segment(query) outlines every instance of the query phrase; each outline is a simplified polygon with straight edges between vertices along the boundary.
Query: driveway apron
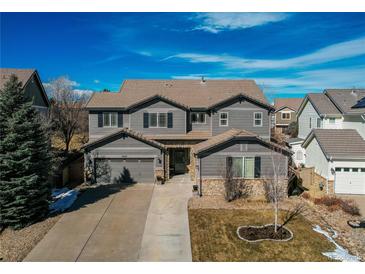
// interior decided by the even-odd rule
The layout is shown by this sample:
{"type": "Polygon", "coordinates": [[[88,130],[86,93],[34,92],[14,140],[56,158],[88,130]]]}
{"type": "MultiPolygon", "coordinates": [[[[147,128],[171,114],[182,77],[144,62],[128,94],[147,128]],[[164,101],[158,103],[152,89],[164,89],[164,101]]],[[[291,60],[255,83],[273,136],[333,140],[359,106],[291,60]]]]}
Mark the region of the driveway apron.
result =
{"type": "Polygon", "coordinates": [[[137,261],[144,229],[146,218],[152,195],[154,184],[136,184],[130,186],[122,187],[114,185],[102,186],[89,190],[81,196],[69,212],[64,215],[38,244],[28,255],[24,261],[137,261]]]}

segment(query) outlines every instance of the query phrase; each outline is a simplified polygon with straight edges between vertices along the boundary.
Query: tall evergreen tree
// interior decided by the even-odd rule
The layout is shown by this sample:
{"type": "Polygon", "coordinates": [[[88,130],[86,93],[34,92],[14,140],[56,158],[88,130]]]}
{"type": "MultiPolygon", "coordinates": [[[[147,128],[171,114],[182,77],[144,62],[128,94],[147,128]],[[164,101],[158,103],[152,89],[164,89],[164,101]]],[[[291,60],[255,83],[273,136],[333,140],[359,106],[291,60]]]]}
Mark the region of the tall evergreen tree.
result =
{"type": "Polygon", "coordinates": [[[3,226],[9,226],[17,229],[28,225],[46,216],[48,212],[51,190],[51,186],[48,180],[48,174],[50,167],[51,158],[49,137],[46,129],[40,118],[40,116],[32,106],[31,100],[27,99],[19,81],[13,74],[0,92],[0,162],[0,224],[3,226]]]}

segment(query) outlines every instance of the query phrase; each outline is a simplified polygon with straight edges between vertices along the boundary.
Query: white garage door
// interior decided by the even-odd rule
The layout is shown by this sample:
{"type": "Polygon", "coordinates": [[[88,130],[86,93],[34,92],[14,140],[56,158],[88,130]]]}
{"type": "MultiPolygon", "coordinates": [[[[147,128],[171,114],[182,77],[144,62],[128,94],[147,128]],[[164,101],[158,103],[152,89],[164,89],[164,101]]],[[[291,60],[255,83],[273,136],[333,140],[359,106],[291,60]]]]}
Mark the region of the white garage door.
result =
{"type": "Polygon", "coordinates": [[[365,168],[343,168],[337,167],[336,169],[335,182],[335,192],[339,194],[365,194],[365,168]]]}

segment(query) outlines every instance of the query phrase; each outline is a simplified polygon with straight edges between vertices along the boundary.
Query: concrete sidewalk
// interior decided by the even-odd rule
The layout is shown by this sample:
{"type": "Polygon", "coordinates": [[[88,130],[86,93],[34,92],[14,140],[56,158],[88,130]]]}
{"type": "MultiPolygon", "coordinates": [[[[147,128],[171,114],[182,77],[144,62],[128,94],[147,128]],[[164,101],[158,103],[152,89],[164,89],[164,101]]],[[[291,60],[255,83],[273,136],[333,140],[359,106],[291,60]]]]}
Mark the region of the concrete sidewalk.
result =
{"type": "Polygon", "coordinates": [[[80,197],[70,211],[63,216],[32,251],[27,256],[24,261],[133,261],[137,261],[139,252],[148,210],[152,195],[154,184],[137,184],[122,188],[118,185],[101,186],[94,189],[89,190],[80,197]]]}
{"type": "Polygon", "coordinates": [[[182,261],[187,262],[192,260],[189,227],[187,204],[189,199],[192,195],[192,182],[184,178],[174,177],[172,182],[168,182],[163,185],[155,185],[151,203],[148,213],[140,252],[139,261],[182,261]]]}

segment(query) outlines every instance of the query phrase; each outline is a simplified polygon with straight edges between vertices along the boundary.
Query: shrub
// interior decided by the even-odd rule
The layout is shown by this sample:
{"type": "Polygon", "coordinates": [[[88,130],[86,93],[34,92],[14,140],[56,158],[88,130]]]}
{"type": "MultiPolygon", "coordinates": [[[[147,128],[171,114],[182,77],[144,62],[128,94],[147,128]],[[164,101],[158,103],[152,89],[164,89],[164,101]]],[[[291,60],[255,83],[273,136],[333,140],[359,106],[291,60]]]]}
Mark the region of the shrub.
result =
{"type": "Polygon", "coordinates": [[[341,209],[344,212],[354,216],[360,216],[360,211],[358,207],[355,202],[356,201],[350,200],[345,200],[337,197],[329,196],[325,196],[323,197],[314,199],[314,203],[317,205],[323,205],[327,207],[330,212],[341,209]]]}
{"type": "Polygon", "coordinates": [[[351,215],[356,216],[360,216],[360,211],[358,207],[355,202],[356,201],[350,200],[343,200],[341,204],[341,207],[343,211],[351,215]]]}

